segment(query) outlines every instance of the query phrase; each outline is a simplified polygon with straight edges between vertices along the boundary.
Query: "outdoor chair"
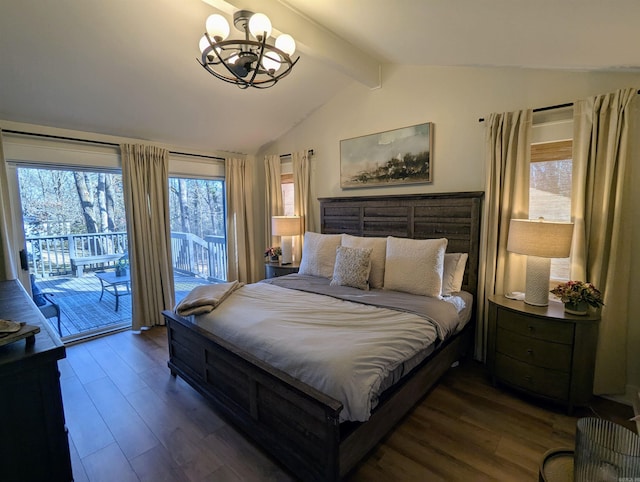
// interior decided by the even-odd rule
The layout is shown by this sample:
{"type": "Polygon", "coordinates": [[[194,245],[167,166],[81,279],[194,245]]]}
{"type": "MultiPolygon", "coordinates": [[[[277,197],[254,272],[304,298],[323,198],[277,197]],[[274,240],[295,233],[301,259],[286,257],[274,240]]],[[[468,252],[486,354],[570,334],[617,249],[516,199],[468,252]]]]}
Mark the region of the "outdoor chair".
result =
{"type": "Polygon", "coordinates": [[[44,317],[48,319],[50,318],[57,317],[57,327],[59,335],[62,336],[61,329],[61,311],[59,305],[53,301],[53,294],[42,292],[35,282],[35,275],[31,274],[30,276],[31,280],[32,298],[42,313],[44,317]]]}

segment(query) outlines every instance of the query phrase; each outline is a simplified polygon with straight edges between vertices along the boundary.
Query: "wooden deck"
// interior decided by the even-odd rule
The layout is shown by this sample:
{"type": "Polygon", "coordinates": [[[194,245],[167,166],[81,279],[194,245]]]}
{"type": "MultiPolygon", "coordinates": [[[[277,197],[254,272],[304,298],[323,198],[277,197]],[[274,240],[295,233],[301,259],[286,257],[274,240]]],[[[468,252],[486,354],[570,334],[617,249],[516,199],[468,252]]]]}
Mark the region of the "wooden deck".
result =
{"type": "MultiPolygon", "coordinates": [[[[131,296],[120,296],[118,312],[115,311],[115,296],[106,292],[100,301],[101,287],[99,279],[92,273],[87,272],[81,277],[64,276],[43,278],[37,278],[36,282],[43,292],[54,294],[54,299],[61,309],[61,328],[63,341],[71,341],[85,334],[89,335],[131,326],[131,296]]],[[[180,301],[191,290],[195,287],[209,282],[201,278],[175,274],[176,302],[180,301]]],[[[57,331],[57,318],[51,318],[48,320],[57,331]]]]}

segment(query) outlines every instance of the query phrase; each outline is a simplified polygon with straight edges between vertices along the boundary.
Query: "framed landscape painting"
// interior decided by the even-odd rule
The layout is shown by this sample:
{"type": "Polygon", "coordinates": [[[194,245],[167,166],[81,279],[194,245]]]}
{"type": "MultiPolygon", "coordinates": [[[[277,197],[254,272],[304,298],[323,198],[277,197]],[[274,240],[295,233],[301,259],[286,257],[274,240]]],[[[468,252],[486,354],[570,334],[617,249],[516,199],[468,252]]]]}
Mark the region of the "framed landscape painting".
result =
{"type": "Polygon", "coordinates": [[[432,182],[432,172],[433,122],[416,125],[340,141],[341,173],[341,188],[347,188],[370,187],[432,182]]]}

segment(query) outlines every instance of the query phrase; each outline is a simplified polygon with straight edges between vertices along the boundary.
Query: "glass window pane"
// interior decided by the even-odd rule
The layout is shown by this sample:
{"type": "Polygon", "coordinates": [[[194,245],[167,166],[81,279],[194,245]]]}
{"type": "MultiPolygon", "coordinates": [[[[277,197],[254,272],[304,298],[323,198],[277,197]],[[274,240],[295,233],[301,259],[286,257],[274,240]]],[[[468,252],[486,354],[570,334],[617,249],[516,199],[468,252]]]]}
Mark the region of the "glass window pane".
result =
{"type": "Polygon", "coordinates": [[[176,301],[180,301],[187,293],[197,285],[226,280],[227,255],[226,250],[224,192],[224,181],[218,180],[183,178],[169,178],[172,261],[173,266],[176,301]]]}
{"type": "Polygon", "coordinates": [[[294,185],[291,181],[291,183],[282,183],[281,185],[283,201],[284,213],[282,213],[286,216],[292,216],[295,214],[294,209],[294,185]]]}
{"type": "MultiPolygon", "coordinates": [[[[529,215],[530,219],[537,219],[541,217],[549,221],[569,222],[571,218],[571,195],[572,159],[567,160],[535,162],[531,163],[530,172],[530,180],[529,215]]],[[[570,275],[569,270],[569,258],[551,260],[551,280],[568,280],[570,275]]]]}
{"type": "Polygon", "coordinates": [[[127,248],[127,232],[121,174],[116,172],[62,168],[34,168],[17,166],[17,170],[26,248],[33,293],[40,291],[47,294],[35,299],[46,317],[65,342],[125,327],[131,324],[131,292],[127,248]]]}

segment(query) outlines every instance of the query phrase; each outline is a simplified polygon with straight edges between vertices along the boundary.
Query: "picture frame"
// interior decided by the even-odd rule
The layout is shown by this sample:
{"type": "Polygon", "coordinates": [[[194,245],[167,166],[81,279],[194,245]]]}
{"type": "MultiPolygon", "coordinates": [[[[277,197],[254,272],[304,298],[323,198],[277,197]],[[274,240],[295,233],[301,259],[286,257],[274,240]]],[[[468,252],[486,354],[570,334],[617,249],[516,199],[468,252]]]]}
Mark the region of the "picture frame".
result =
{"type": "Polygon", "coordinates": [[[343,140],[340,141],[340,178],[341,188],[357,188],[424,183],[432,183],[433,159],[433,123],[430,122],[343,140]]]}

